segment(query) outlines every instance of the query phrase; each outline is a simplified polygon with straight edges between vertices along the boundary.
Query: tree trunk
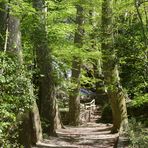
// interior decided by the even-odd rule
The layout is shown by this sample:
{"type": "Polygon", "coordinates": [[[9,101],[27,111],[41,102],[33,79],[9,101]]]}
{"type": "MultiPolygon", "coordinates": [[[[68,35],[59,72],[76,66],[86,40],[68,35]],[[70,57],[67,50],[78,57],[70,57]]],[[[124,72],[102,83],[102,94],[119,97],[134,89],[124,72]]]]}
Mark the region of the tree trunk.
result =
{"type": "Polygon", "coordinates": [[[79,93],[80,85],[80,80],[79,80],[81,68],[81,64],[78,58],[76,62],[76,58],[73,62],[72,69],[73,67],[72,72],[72,79],[73,81],[71,82],[77,85],[75,87],[77,88],[72,88],[74,89],[70,92],[69,107],[69,123],[74,126],[76,126],[80,124],[80,97],[79,93]]]}
{"type": "Polygon", "coordinates": [[[40,119],[38,108],[36,102],[34,102],[33,105],[32,110],[31,110],[28,112],[24,113],[24,115],[20,117],[19,121],[20,120],[22,120],[22,124],[20,125],[20,129],[21,129],[19,133],[19,140],[20,144],[21,144],[26,148],[31,148],[33,144],[34,145],[37,145],[35,144],[43,140],[42,135],[42,131],[40,119]]]}
{"type": "MultiPolygon", "coordinates": [[[[16,56],[21,66],[23,63],[22,50],[21,41],[20,22],[19,18],[18,18],[14,16],[10,15],[10,9],[9,11],[5,9],[4,11],[5,14],[2,15],[7,16],[7,19],[4,18],[6,17],[1,18],[1,22],[2,21],[5,23],[3,24],[2,22],[4,32],[6,33],[6,29],[8,32],[8,36],[5,40],[2,46],[5,44],[5,52],[6,50],[8,54],[12,56],[16,56]]],[[[19,139],[23,139],[21,144],[22,144],[28,148],[31,147],[32,144],[34,144],[39,141],[42,140],[42,133],[40,121],[40,118],[37,106],[36,107],[36,102],[34,102],[32,109],[28,112],[23,115],[20,118],[18,114],[18,120],[22,120],[23,133],[19,135],[19,139]],[[23,138],[25,134],[26,136],[27,137],[23,138]]],[[[33,91],[32,84],[30,84],[30,95],[32,98],[33,94],[33,91]]],[[[5,8],[6,8],[7,3],[6,5],[5,3],[5,8]]]]}
{"type": "Polygon", "coordinates": [[[36,100],[33,105],[33,107],[31,111],[30,111],[32,123],[32,143],[35,144],[38,142],[42,141],[43,137],[42,136],[42,131],[40,117],[38,107],[36,103],[36,100]]]}
{"type": "MultiPolygon", "coordinates": [[[[96,58],[93,62],[94,64],[93,63],[94,76],[96,79],[97,80],[95,86],[96,84],[96,93],[97,95],[96,100],[96,104],[100,104],[102,105],[106,103],[107,101],[108,103],[108,98],[106,94],[105,88],[103,75],[102,68],[102,61],[101,56],[100,58],[96,60],[96,58]]],[[[96,21],[97,22],[95,18],[95,9],[92,9],[89,14],[90,14],[90,21],[89,21],[93,28],[93,29],[90,35],[91,46],[92,50],[96,50],[96,51],[100,52],[102,51],[98,50],[97,43],[97,35],[98,37],[97,30],[97,25],[96,21]]]]}
{"type": "Polygon", "coordinates": [[[50,49],[49,46],[47,35],[45,19],[47,19],[45,16],[46,13],[45,8],[44,1],[40,0],[33,0],[33,5],[34,7],[37,11],[39,16],[38,23],[35,29],[34,36],[34,45],[36,52],[37,68],[38,66],[39,72],[39,78],[38,82],[39,92],[38,94],[39,98],[39,109],[42,120],[44,121],[47,126],[46,128],[43,128],[44,132],[45,132],[50,135],[56,135],[56,130],[57,128],[61,128],[61,124],[58,113],[59,113],[58,108],[58,106],[56,101],[55,78],[53,71],[52,56],[51,57],[52,53],[51,47],[50,49]]]}
{"type": "Polygon", "coordinates": [[[111,105],[113,117],[113,125],[112,132],[118,132],[120,129],[125,130],[126,130],[127,126],[127,121],[128,123],[127,116],[127,112],[126,107],[125,96],[123,92],[122,88],[120,84],[119,74],[116,60],[116,56],[115,51],[113,47],[113,39],[112,20],[112,0],[104,0],[102,4],[102,40],[101,47],[103,55],[103,70],[105,81],[105,85],[107,86],[107,90],[111,105]]]}
{"type": "Polygon", "coordinates": [[[7,13],[5,12],[6,10],[6,4],[4,2],[0,2],[0,51],[3,51],[4,50],[5,40],[6,31],[6,27],[7,13]]]}
{"type": "Polygon", "coordinates": [[[16,17],[9,14],[8,13],[7,23],[8,27],[7,25],[8,29],[8,38],[7,47],[7,51],[12,54],[17,56],[18,59],[21,64],[23,63],[22,50],[21,39],[20,24],[20,20],[16,17]]]}
{"type": "MultiPolygon", "coordinates": [[[[72,83],[74,83],[76,85],[75,88],[72,89],[70,93],[69,108],[69,122],[70,124],[75,126],[79,125],[80,121],[80,97],[79,93],[80,89],[80,80],[81,66],[81,62],[82,64],[80,57],[75,56],[74,58],[73,56],[72,71],[72,83]]],[[[84,16],[84,12],[83,8],[79,5],[76,6],[77,10],[76,23],[78,26],[78,27],[75,33],[74,43],[77,48],[82,48],[83,44],[84,28],[83,30],[84,16]]]]}

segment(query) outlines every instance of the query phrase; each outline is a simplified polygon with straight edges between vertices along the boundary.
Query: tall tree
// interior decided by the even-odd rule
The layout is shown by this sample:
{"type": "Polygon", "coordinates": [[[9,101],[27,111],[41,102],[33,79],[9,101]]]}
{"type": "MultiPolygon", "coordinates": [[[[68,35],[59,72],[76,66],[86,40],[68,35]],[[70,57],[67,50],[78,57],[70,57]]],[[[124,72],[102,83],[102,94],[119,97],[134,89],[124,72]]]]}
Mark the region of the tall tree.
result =
{"type": "MultiPolygon", "coordinates": [[[[81,68],[82,62],[79,56],[77,56],[77,55],[73,57],[72,68],[72,83],[76,84],[70,93],[69,108],[69,114],[70,124],[75,125],[73,126],[79,125],[80,121],[80,97],[79,93],[80,89],[80,80],[81,68]]],[[[77,14],[76,19],[77,29],[75,33],[74,42],[75,46],[78,48],[82,48],[83,44],[84,28],[83,30],[84,18],[84,11],[81,5],[78,5],[76,6],[77,10],[77,14]]]]}
{"type": "MultiPolygon", "coordinates": [[[[5,39],[2,46],[6,45],[5,46],[4,52],[8,53],[11,56],[16,57],[18,64],[19,62],[20,67],[18,67],[18,73],[21,73],[21,67],[23,63],[22,51],[21,38],[20,24],[20,20],[18,17],[14,16],[12,10],[10,9],[6,9],[10,3],[9,1],[9,4],[7,3],[2,4],[5,6],[3,10],[2,9],[3,15],[8,17],[2,17],[1,19],[3,27],[1,31],[1,32],[5,32],[5,35],[2,35],[6,38],[5,39]]],[[[29,148],[32,144],[36,144],[37,142],[42,140],[42,131],[40,122],[40,118],[38,109],[36,103],[36,102],[34,99],[32,106],[32,108],[28,111],[24,112],[24,114],[19,118],[17,119],[23,121],[22,126],[22,134],[20,131],[19,135],[20,141],[24,146],[29,148]]],[[[29,88],[30,92],[30,96],[33,100],[33,87],[31,83],[30,84],[29,88]]],[[[0,12],[1,14],[1,10],[0,12]]]]}
{"type": "Polygon", "coordinates": [[[127,119],[127,115],[126,104],[125,99],[126,99],[120,83],[119,73],[117,63],[115,50],[113,46],[113,24],[112,20],[113,20],[112,6],[113,0],[103,0],[102,7],[102,27],[101,25],[102,31],[102,39],[101,48],[103,55],[103,70],[105,82],[105,84],[107,88],[108,97],[109,97],[111,105],[113,118],[113,124],[112,133],[117,132],[120,130],[125,130],[127,127],[128,120],[127,119]]]}
{"type": "Polygon", "coordinates": [[[39,98],[39,108],[41,117],[45,122],[48,126],[45,132],[50,135],[56,135],[56,130],[57,128],[61,128],[61,123],[59,118],[59,114],[58,107],[56,99],[55,80],[53,69],[52,53],[52,49],[50,48],[49,47],[48,36],[46,28],[47,28],[46,19],[46,14],[48,13],[45,5],[45,1],[43,0],[33,0],[33,5],[36,10],[37,10],[38,14],[38,19],[37,23],[35,27],[34,36],[34,45],[36,52],[36,56],[37,66],[39,70],[39,86],[38,84],[39,90],[39,94],[38,92],[39,98]]]}
{"type": "MultiPolygon", "coordinates": [[[[102,66],[102,61],[101,57],[98,59],[94,59],[93,61],[93,65],[94,75],[96,79],[96,84],[95,82],[96,87],[96,91],[97,95],[96,103],[106,103],[107,101],[107,96],[105,90],[103,77],[102,66]]],[[[93,51],[94,50],[97,51],[101,53],[101,51],[99,47],[98,49],[97,43],[100,41],[97,41],[98,33],[97,34],[98,29],[97,27],[99,26],[95,15],[96,15],[96,11],[94,5],[95,4],[92,4],[93,8],[90,12],[89,15],[90,13],[89,19],[90,17],[90,23],[92,26],[92,32],[90,34],[91,47],[93,51]]]]}

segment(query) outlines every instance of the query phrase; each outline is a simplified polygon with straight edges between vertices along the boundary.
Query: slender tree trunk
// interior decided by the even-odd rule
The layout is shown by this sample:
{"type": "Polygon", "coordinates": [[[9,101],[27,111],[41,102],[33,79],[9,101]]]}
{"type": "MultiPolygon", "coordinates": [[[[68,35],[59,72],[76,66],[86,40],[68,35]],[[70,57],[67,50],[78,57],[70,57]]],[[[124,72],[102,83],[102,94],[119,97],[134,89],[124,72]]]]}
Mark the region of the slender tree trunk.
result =
{"type": "Polygon", "coordinates": [[[5,40],[6,27],[7,13],[5,12],[6,10],[6,4],[4,2],[0,2],[0,51],[3,51],[4,50],[5,40]]]}
{"type": "Polygon", "coordinates": [[[53,68],[52,59],[52,55],[51,57],[52,51],[50,47],[49,49],[48,37],[47,39],[46,22],[45,18],[46,20],[45,14],[47,13],[45,10],[45,4],[43,0],[33,0],[33,4],[38,13],[39,20],[34,33],[34,44],[36,52],[37,64],[37,66],[39,70],[39,79],[38,83],[39,91],[38,96],[39,94],[39,108],[41,117],[46,124],[48,125],[47,128],[44,128],[44,132],[45,132],[50,135],[56,135],[56,130],[57,128],[61,128],[61,124],[58,113],[59,115],[58,107],[56,99],[55,81],[55,77],[53,73],[53,68]]]}
{"type": "MultiPolygon", "coordinates": [[[[72,83],[76,84],[75,88],[70,92],[69,109],[69,120],[70,124],[75,126],[79,125],[80,121],[80,97],[79,93],[80,89],[80,81],[81,65],[82,63],[80,58],[76,56],[74,58],[73,56],[72,71],[72,83]]],[[[75,33],[74,43],[77,48],[82,48],[83,44],[84,28],[83,30],[84,16],[84,12],[83,8],[79,5],[76,6],[77,10],[76,23],[78,26],[78,27],[75,33]]]]}
{"type": "MultiPolygon", "coordinates": [[[[138,17],[140,21],[142,34],[143,36],[143,40],[145,44],[145,48],[147,48],[148,42],[148,41],[145,31],[146,33],[145,29],[146,30],[144,26],[143,20],[141,14],[140,15],[139,5],[137,0],[134,0],[135,6],[137,13],[138,17]]],[[[145,10],[145,12],[146,12],[146,11],[145,10]]],[[[147,21],[147,20],[146,19],[146,21],[147,21]]]]}
{"type": "MultiPolygon", "coordinates": [[[[145,26],[142,18],[142,14],[141,16],[139,8],[142,3],[140,5],[139,1],[135,0],[134,0],[135,6],[139,20],[140,21],[141,29],[143,40],[145,46],[144,49],[145,47],[144,53],[145,53],[144,57],[145,61],[148,61],[148,38],[146,33],[148,30],[148,25],[147,27],[148,23],[147,10],[146,11],[145,1],[143,5],[144,5],[144,10],[146,18],[145,16],[146,21],[145,19],[146,23],[146,24],[145,26]]],[[[145,79],[147,76],[148,70],[148,66],[146,63],[145,65],[145,74],[144,72],[145,79]]]]}
{"type": "Polygon", "coordinates": [[[116,56],[115,51],[113,45],[113,39],[112,20],[113,15],[112,12],[112,0],[103,0],[102,7],[102,40],[101,47],[103,55],[103,70],[105,81],[105,85],[107,86],[107,90],[108,96],[110,100],[112,110],[113,120],[113,125],[112,132],[117,132],[122,129],[122,130],[126,130],[128,121],[127,118],[127,112],[126,107],[125,96],[122,89],[120,82],[118,69],[116,60],[116,56]]]}

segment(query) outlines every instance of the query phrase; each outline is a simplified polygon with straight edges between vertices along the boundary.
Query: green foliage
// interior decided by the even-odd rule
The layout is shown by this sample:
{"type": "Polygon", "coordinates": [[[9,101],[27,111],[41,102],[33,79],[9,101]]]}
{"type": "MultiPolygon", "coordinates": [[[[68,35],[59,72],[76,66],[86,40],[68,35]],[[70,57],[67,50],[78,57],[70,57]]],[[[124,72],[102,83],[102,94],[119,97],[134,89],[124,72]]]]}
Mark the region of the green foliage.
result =
{"type": "MultiPolygon", "coordinates": [[[[87,76],[87,70],[83,69],[81,76],[81,85],[87,85],[94,87],[96,80],[94,75],[93,65],[97,60],[102,58],[100,51],[101,46],[100,43],[101,38],[100,33],[101,23],[101,0],[91,0],[93,1],[85,0],[45,0],[45,8],[49,11],[38,12],[33,8],[31,0],[14,0],[9,2],[6,0],[0,0],[0,2],[5,2],[9,6],[11,14],[21,18],[21,26],[24,61],[32,68],[36,63],[36,53],[33,50],[33,43],[39,43],[42,45],[41,41],[46,41],[46,37],[48,38],[47,43],[52,52],[51,51],[52,62],[54,66],[54,73],[56,80],[55,84],[60,89],[56,89],[60,99],[64,96],[67,100],[68,96],[68,91],[77,87],[77,83],[75,82],[70,83],[70,79],[64,77],[66,71],[71,70],[72,62],[75,57],[79,58],[88,68],[91,62],[90,68],[93,76],[91,77],[87,76]],[[85,11],[84,28],[85,32],[84,39],[84,44],[82,48],[77,48],[74,43],[74,38],[77,27],[75,20],[76,18],[76,4],[81,4],[85,11]],[[90,11],[94,11],[94,16],[90,16],[90,11]],[[39,22],[40,18],[44,22],[39,22]],[[63,93],[63,96],[59,95],[63,93]],[[33,63],[33,58],[35,62],[33,63]]],[[[148,97],[147,90],[148,86],[147,67],[147,50],[141,27],[143,25],[146,36],[148,36],[147,25],[147,15],[144,8],[145,4],[141,4],[139,10],[144,24],[141,24],[136,11],[133,0],[126,0],[124,1],[116,1],[114,4],[114,11],[113,9],[114,21],[113,27],[114,35],[114,46],[116,53],[116,61],[120,66],[120,75],[122,84],[132,99],[133,106],[138,107],[148,103],[148,97]]],[[[17,138],[17,118],[27,110],[30,109],[33,99],[31,95],[31,81],[30,83],[31,76],[30,71],[24,66],[20,66],[15,58],[4,55],[1,52],[0,59],[0,110],[1,114],[0,119],[0,144],[3,143],[3,146],[9,147],[8,144],[11,144],[12,140],[17,138]]],[[[111,109],[109,105],[106,105],[103,109],[102,117],[103,115],[107,121],[111,121],[111,109]]],[[[134,141],[133,145],[137,144],[134,132],[132,129],[131,136],[131,141],[134,141]]],[[[61,101],[61,107],[64,107],[65,104],[61,101]]],[[[136,124],[134,120],[134,126],[136,124]]],[[[16,144],[14,147],[18,147],[16,144]]]]}
{"type": "Polygon", "coordinates": [[[18,17],[23,17],[33,15],[31,14],[35,13],[35,11],[31,4],[30,2],[29,4],[29,0],[14,0],[12,1],[11,1],[7,3],[10,9],[10,13],[13,15],[17,16],[18,17]]]}
{"type": "Polygon", "coordinates": [[[1,67],[0,72],[1,70],[0,77],[0,105],[1,103],[0,110],[0,114],[1,112],[0,119],[0,145],[3,147],[13,147],[12,143],[13,144],[14,144],[14,147],[19,147],[15,145],[16,144],[17,144],[18,133],[18,129],[17,127],[19,123],[21,118],[20,118],[23,113],[30,109],[33,100],[33,96],[31,92],[32,90],[30,81],[31,73],[30,75],[24,66],[20,66],[18,62],[15,57],[11,58],[10,56],[5,55],[2,53],[0,53],[0,68],[1,67]]]}
{"type": "Polygon", "coordinates": [[[112,123],[112,112],[110,104],[105,104],[102,110],[101,118],[101,122],[108,123],[112,123]]]}
{"type": "Polygon", "coordinates": [[[132,101],[132,105],[137,107],[140,106],[144,105],[144,104],[148,103],[148,94],[143,94],[145,95],[139,95],[132,101]]]}
{"type": "Polygon", "coordinates": [[[129,130],[128,134],[130,142],[129,148],[146,148],[148,144],[148,129],[143,126],[145,125],[143,125],[139,122],[138,122],[133,118],[132,118],[129,123],[129,130]]]}
{"type": "Polygon", "coordinates": [[[117,1],[115,5],[116,5],[115,10],[116,13],[114,18],[114,22],[115,28],[114,26],[115,38],[115,46],[117,53],[117,61],[120,65],[121,70],[120,68],[121,74],[120,72],[121,81],[123,86],[127,91],[130,97],[137,100],[134,104],[140,103],[139,104],[146,102],[147,94],[146,96],[148,86],[147,81],[148,83],[148,79],[147,75],[148,71],[147,66],[147,48],[148,46],[146,37],[148,32],[146,28],[147,28],[146,20],[147,16],[147,12],[144,11],[148,7],[147,3],[140,4],[138,8],[142,19],[142,22],[141,22],[136,10],[135,5],[133,0],[129,0],[131,1],[125,1],[121,5],[121,1],[117,1]],[[144,28],[144,32],[143,30],[142,28],[144,28]]]}

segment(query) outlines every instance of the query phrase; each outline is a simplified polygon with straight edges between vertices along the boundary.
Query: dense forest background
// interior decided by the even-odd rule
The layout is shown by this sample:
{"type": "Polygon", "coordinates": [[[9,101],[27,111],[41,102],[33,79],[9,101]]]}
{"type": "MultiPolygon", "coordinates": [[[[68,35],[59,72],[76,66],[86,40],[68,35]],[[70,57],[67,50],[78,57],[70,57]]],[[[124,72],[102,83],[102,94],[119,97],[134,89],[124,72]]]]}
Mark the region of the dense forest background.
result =
{"type": "Polygon", "coordinates": [[[70,125],[77,126],[81,123],[80,112],[81,99],[84,91],[91,95],[95,100],[97,104],[101,104],[106,116],[111,116],[110,110],[112,110],[112,115],[113,119],[109,119],[113,124],[112,132],[126,132],[129,136],[133,147],[139,143],[145,148],[148,143],[148,138],[145,134],[145,129],[148,125],[148,114],[147,110],[148,104],[148,0],[94,0],[90,1],[86,0],[0,0],[0,146],[5,147],[19,147],[22,145],[29,147],[42,139],[42,133],[49,135],[56,136],[56,129],[64,127],[61,117],[61,110],[64,109],[69,113],[67,117],[70,125]],[[137,139],[139,135],[136,129],[140,130],[141,136],[137,139]]]}

